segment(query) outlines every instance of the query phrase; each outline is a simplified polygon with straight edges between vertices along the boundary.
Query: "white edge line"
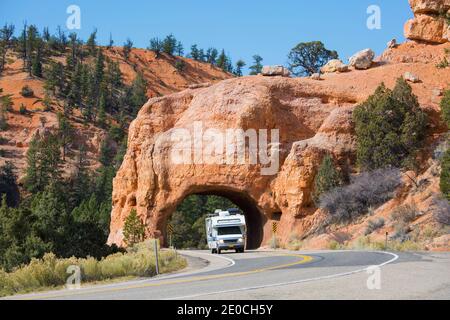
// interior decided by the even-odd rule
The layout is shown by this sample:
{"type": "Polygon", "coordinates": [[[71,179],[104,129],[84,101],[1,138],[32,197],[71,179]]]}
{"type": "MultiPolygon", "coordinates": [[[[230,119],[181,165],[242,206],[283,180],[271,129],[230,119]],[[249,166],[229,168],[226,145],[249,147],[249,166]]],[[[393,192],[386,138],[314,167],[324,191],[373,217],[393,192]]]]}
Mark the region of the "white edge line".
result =
{"type": "MultiPolygon", "coordinates": [[[[272,284],[241,288],[213,292],[203,293],[172,298],[161,299],[164,300],[175,300],[188,299],[197,297],[210,295],[227,293],[253,290],[266,288],[283,286],[301,283],[323,280],[341,277],[363,272],[374,266],[369,266],[365,268],[347,272],[324,276],[312,278],[293,281],[272,284]]],[[[380,268],[397,260],[399,257],[398,255],[390,252],[378,251],[372,251],[373,253],[377,253],[388,254],[393,256],[393,258],[374,267],[380,267],[380,268]]]]}

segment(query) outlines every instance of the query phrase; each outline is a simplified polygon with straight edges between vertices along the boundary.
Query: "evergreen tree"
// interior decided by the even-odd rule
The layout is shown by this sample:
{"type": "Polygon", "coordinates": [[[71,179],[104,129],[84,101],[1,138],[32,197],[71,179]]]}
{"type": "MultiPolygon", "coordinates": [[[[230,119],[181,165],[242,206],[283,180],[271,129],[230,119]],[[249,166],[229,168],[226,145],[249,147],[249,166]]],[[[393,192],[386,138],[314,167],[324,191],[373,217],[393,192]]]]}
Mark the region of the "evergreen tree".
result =
{"type": "Polygon", "coordinates": [[[242,60],[238,60],[236,64],[236,70],[235,68],[234,74],[239,77],[241,77],[243,75],[242,70],[242,68],[246,65],[244,61],[242,60]]]}
{"type": "Polygon", "coordinates": [[[75,66],[74,70],[71,77],[70,89],[67,99],[68,97],[68,104],[72,107],[81,107],[82,101],[82,85],[83,67],[81,63],[77,63],[75,66]]]}
{"type": "Polygon", "coordinates": [[[314,42],[300,43],[290,51],[288,58],[289,60],[289,68],[295,76],[307,75],[308,76],[315,73],[319,72],[321,67],[325,65],[329,60],[336,59],[339,57],[336,51],[326,49],[323,43],[319,41],[312,41],[314,42]]]}
{"type": "Polygon", "coordinates": [[[100,98],[98,115],[97,118],[98,125],[102,128],[104,128],[107,126],[106,111],[106,101],[105,96],[103,93],[100,98]]]}
{"type": "Polygon", "coordinates": [[[340,172],[336,168],[330,155],[326,155],[323,160],[314,181],[314,192],[313,197],[315,202],[317,203],[321,195],[333,189],[341,184],[342,180],[340,172]]]}
{"type": "Polygon", "coordinates": [[[213,48],[209,48],[206,53],[206,61],[211,64],[214,65],[216,65],[216,62],[218,55],[219,54],[217,49],[213,48]]]}
{"type": "Polygon", "coordinates": [[[49,134],[44,137],[34,136],[27,152],[27,165],[25,181],[25,188],[32,193],[43,191],[49,184],[58,185],[61,181],[60,167],[61,163],[59,146],[60,146],[58,138],[54,134],[49,134]]]}
{"type": "Polygon", "coordinates": [[[65,85],[65,81],[64,66],[59,62],[51,62],[48,70],[46,73],[46,79],[44,87],[48,90],[52,92],[55,96],[59,96],[64,97],[66,89],[65,85]]]}
{"type": "Polygon", "coordinates": [[[440,105],[443,116],[443,119],[447,125],[447,126],[450,130],[450,89],[445,91],[444,96],[441,101],[440,105]]]}
{"type": "Polygon", "coordinates": [[[86,43],[86,45],[88,49],[89,54],[93,56],[95,55],[97,50],[96,49],[96,44],[97,46],[96,40],[97,34],[97,30],[95,29],[91,34],[86,43]]]}
{"type": "Polygon", "coordinates": [[[184,49],[183,44],[179,41],[178,40],[176,47],[175,46],[175,51],[178,56],[183,56],[184,54],[184,49]]]}
{"type": "Polygon", "coordinates": [[[440,184],[440,188],[442,193],[447,200],[450,201],[450,149],[448,149],[444,155],[444,156],[441,162],[441,169],[440,184]]]}
{"type": "Polygon", "coordinates": [[[65,157],[67,153],[68,147],[69,146],[73,139],[74,130],[70,123],[70,122],[64,114],[59,112],[57,115],[58,123],[58,129],[57,134],[62,150],[62,161],[65,161],[65,157]]]}
{"type": "Polygon", "coordinates": [[[262,57],[258,55],[255,55],[253,56],[254,64],[248,68],[252,71],[250,71],[250,75],[256,75],[260,73],[261,73],[263,66],[261,62],[263,61],[263,59],[262,57]]]}
{"type": "Polygon", "coordinates": [[[138,243],[144,241],[145,235],[145,225],[137,215],[136,209],[132,209],[129,215],[125,220],[123,231],[124,238],[124,242],[129,246],[133,246],[133,245],[138,243]]]}
{"type": "Polygon", "coordinates": [[[110,33],[109,41],[108,44],[107,48],[110,49],[113,47],[114,43],[114,41],[112,37],[112,33],[110,33]]]}
{"type": "Polygon", "coordinates": [[[32,63],[32,75],[37,77],[42,78],[42,61],[41,63],[42,56],[41,58],[42,44],[40,40],[38,41],[37,42],[36,49],[36,53],[33,58],[32,63]]]}
{"type": "Polygon", "coordinates": [[[202,57],[200,56],[200,52],[197,45],[195,44],[191,46],[191,50],[190,55],[191,58],[198,61],[199,59],[200,61],[202,57]]]}
{"type": "Polygon", "coordinates": [[[148,48],[150,50],[154,51],[157,59],[159,57],[160,53],[163,49],[163,40],[162,42],[159,38],[155,37],[150,40],[150,44],[148,48]]]}
{"type": "Polygon", "coordinates": [[[167,36],[163,41],[162,47],[164,52],[169,55],[174,55],[175,51],[177,48],[177,41],[175,37],[171,34],[167,36]]]}
{"type": "Polygon", "coordinates": [[[136,115],[142,106],[146,103],[148,99],[147,94],[147,83],[142,74],[138,72],[131,86],[131,99],[130,103],[132,108],[129,112],[133,115],[136,115]]]}
{"type": "Polygon", "coordinates": [[[360,167],[365,170],[371,170],[384,167],[401,167],[412,162],[423,141],[427,122],[426,115],[420,108],[416,98],[412,93],[411,87],[401,77],[397,82],[396,86],[393,91],[389,90],[383,84],[378,87],[373,95],[369,97],[366,101],[355,109],[354,114],[354,118],[357,141],[357,160],[360,167]]]}
{"type": "Polygon", "coordinates": [[[123,52],[125,60],[128,60],[129,56],[130,53],[133,46],[133,42],[128,38],[127,39],[123,46],[123,52]]]}
{"type": "Polygon", "coordinates": [[[220,54],[217,59],[217,64],[216,62],[217,67],[221,68],[222,70],[227,71],[228,65],[228,61],[227,56],[224,49],[223,48],[220,54]]]}
{"type": "Polygon", "coordinates": [[[14,174],[15,167],[11,162],[7,161],[4,165],[0,166],[0,198],[6,197],[6,201],[8,206],[12,207],[13,206],[17,206],[19,203],[20,195],[16,179],[17,179],[15,173],[14,174]]]}

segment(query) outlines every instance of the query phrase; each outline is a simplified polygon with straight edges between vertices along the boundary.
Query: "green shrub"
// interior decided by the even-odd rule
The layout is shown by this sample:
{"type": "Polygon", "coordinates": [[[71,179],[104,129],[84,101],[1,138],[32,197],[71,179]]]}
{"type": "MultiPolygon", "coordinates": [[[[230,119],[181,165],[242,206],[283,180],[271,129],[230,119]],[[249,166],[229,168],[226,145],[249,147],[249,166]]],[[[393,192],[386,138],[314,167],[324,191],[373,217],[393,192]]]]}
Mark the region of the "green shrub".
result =
{"type": "Polygon", "coordinates": [[[444,156],[441,162],[441,169],[440,184],[440,188],[442,193],[447,200],[450,201],[450,149],[448,149],[444,155],[444,156]]]}
{"type": "Polygon", "coordinates": [[[177,60],[175,64],[175,68],[180,72],[182,72],[185,68],[185,64],[183,60],[177,60]]]}
{"type": "Polygon", "coordinates": [[[19,109],[19,113],[23,115],[25,115],[27,113],[27,109],[25,105],[22,103],[21,104],[19,109]]]}
{"type": "Polygon", "coordinates": [[[448,128],[450,129],[450,90],[446,90],[442,99],[440,103],[440,105],[444,121],[446,122],[448,128]]]}
{"type": "Polygon", "coordinates": [[[313,197],[315,202],[318,203],[321,195],[331,190],[340,185],[342,181],[340,172],[336,168],[330,155],[326,155],[323,160],[314,181],[314,192],[313,197]]]}
{"type": "Polygon", "coordinates": [[[382,218],[377,218],[379,219],[369,220],[367,226],[365,230],[365,234],[366,236],[381,228],[385,225],[385,220],[382,218]]]}
{"type": "Polygon", "coordinates": [[[34,95],[34,91],[27,85],[26,85],[22,87],[21,92],[20,92],[23,97],[33,97],[34,95]]]}
{"type": "Polygon", "coordinates": [[[402,167],[411,162],[424,140],[427,123],[427,118],[425,113],[421,110],[416,96],[412,94],[412,90],[408,83],[401,77],[392,91],[386,88],[383,84],[378,87],[373,95],[368,98],[365,102],[357,107],[354,112],[354,118],[357,141],[357,161],[359,166],[365,170],[371,170],[384,167],[402,167]]]}

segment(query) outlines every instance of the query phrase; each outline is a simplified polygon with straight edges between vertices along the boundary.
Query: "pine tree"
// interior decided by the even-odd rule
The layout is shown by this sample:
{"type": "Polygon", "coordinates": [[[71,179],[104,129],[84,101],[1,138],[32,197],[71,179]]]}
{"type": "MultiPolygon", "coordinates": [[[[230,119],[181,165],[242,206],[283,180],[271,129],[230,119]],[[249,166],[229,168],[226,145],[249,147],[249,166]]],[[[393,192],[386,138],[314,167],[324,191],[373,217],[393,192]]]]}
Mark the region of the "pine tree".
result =
{"type": "Polygon", "coordinates": [[[176,46],[175,51],[178,56],[183,56],[184,54],[184,49],[183,44],[179,41],[178,41],[176,46]]]}
{"type": "Polygon", "coordinates": [[[148,98],[146,93],[147,91],[147,83],[144,78],[142,74],[138,72],[131,86],[131,101],[132,110],[130,110],[132,115],[136,115],[142,106],[147,102],[148,98]]]}
{"type": "Polygon", "coordinates": [[[130,52],[133,47],[133,42],[128,38],[126,42],[124,43],[123,48],[123,52],[125,60],[128,60],[130,52]]]}
{"type": "Polygon", "coordinates": [[[145,237],[145,225],[137,215],[136,209],[132,209],[129,215],[125,220],[123,231],[124,238],[124,242],[129,246],[133,246],[133,245],[143,241],[145,237]]]}
{"type": "Polygon", "coordinates": [[[98,115],[97,118],[98,125],[102,128],[104,128],[107,126],[106,111],[106,101],[105,96],[103,93],[100,98],[98,115]]]}
{"type": "Polygon", "coordinates": [[[70,89],[67,99],[68,97],[68,104],[72,107],[81,107],[82,101],[82,77],[83,67],[80,62],[75,65],[75,67],[71,77],[70,89]]]}
{"type": "Polygon", "coordinates": [[[58,121],[58,129],[57,133],[60,145],[62,149],[62,161],[65,161],[65,157],[67,153],[68,147],[72,141],[73,139],[74,130],[66,116],[62,113],[59,112],[57,115],[58,121]]]}
{"type": "Polygon", "coordinates": [[[227,70],[227,64],[228,62],[226,54],[224,49],[222,49],[222,50],[219,56],[218,56],[216,64],[217,66],[218,67],[225,71],[227,70]]]}
{"type": "Polygon", "coordinates": [[[199,60],[201,60],[201,58],[199,50],[197,45],[195,44],[191,46],[191,50],[190,55],[191,58],[198,61],[199,60]]]}
{"type": "Polygon", "coordinates": [[[416,154],[423,142],[427,123],[426,114],[421,110],[416,97],[412,93],[411,88],[403,78],[399,78],[393,91],[386,88],[383,84],[378,87],[373,95],[368,98],[365,102],[356,108],[353,115],[357,140],[357,160],[360,167],[365,170],[371,170],[390,166],[395,167],[399,167],[410,166],[414,161],[416,154]]]}
{"type": "Polygon", "coordinates": [[[160,54],[163,49],[163,40],[162,42],[159,38],[155,37],[150,40],[150,44],[148,48],[150,50],[154,51],[156,56],[156,58],[158,58],[160,54]]]}
{"type": "Polygon", "coordinates": [[[447,128],[450,129],[450,89],[445,91],[444,96],[441,101],[440,105],[443,117],[443,119],[447,125],[447,128]]]}
{"type": "Polygon", "coordinates": [[[177,41],[175,37],[171,34],[170,33],[163,41],[162,48],[165,53],[172,56],[174,54],[177,47],[177,41]]]}
{"type": "Polygon", "coordinates": [[[250,71],[250,75],[256,75],[260,73],[261,73],[263,66],[261,63],[263,60],[263,58],[262,57],[258,55],[255,55],[253,56],[254,64],[248,68],[252,71],[250,71]]]}
{"type": "Polygon", "coordinates": [[[243,75],[242,70],[242,68],[246,65],[244,61],[242,60],[238,60],[236,64],[236,70],[235,68],[234,74],[239,77],[241,77],[243,75]]]}
{"type": "Polygon", "coordinates": [[[214,65],[216,65],[216,62],[218,55],[219,54],[217,49],[213,48],[209,48],[206,53],[206,61],[211,64],[214,65]]]}
{"type": "Polygon", "coordinates": [[[315,202],[317,203],[321,195],[329,191],[338,186],[342,183],[342,178],[340,172],[336,168],[330,155],[326,155],[323,160],[314,181],[314,192],[313,197],[315,202]]]}
{"type": "Polygon", "coordinates": [[[17,180],[16,174],[14,173],[15,167],[11,162],[7,161],[4,165],[0,166],[0,199],[5,194],[8,206],[17,206],[19,203],[20,195],[16,180],[17,180]]]}
{"type": "Polygon", "coordinates": [[[88,49],[89,54],[93,56],[96,54],[96,44],[97,46],[96,40],[97,34],[97,30],[95,29],[91,34],[86,43],[86,45],[88,49]]]}
{"type": "Polygon", "coordinates": [[[110,49],[113,47],[114,43],[114,41],[112,37],[112,33],[110,33],[109,41],[108,44],[107,48],[110,49]]]}
{"type": "Polygon", "coordinates": [[[450,201],[450,149],[448,149],[444,155],[441,162],[441,169],[440,184],[440,188],[442,193],[447,200],[450,201]]]}
{"type": "Polygon", "coordinates": [[[37,43],[36,53],[33,58],[32,63],[32,75],[37,77],[42,78],[42,64],[41,60],[42,58],[41,56],[42,44],[40,40],[37,43]]]}

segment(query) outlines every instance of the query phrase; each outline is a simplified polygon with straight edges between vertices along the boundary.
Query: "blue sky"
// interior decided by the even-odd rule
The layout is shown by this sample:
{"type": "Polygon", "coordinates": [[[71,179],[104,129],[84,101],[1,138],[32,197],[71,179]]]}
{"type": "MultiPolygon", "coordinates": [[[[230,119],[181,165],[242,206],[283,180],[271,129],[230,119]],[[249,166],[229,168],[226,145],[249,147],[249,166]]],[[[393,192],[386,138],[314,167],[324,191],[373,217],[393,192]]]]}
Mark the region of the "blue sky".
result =
{"type": "Polygon", "coordinates": [[[150,38],[157,36],[162,37],[172,32],[188,48],[195,43],[204,48],[210,47],[225,48],[234,61],[242,58],[249,66],[253,54],[258,53],[264,58],[264,64],[285,64],[289,50],[300,42],[319,40],[325,43],[327,48],[336,50],[344,61],[355,52],[368,47],[373,48],[378,54],[383,51],[388,41],[393,38],[403,42],[403,24],[413,15],[406,0],[279,0],[275,1],[259,0],[169,0],[148,1],[82,0],[0,0],[0,25],[6,22],[15,24],[18,32],[24,21],[37,25],[40,29],[47,25],[53,32],[59,24],[66,30],[67,7],[73,3],[81,8],[81,29],[76,31],[85,41],[94,28],[98,28],[98,39],[101,44],[106,44],[111,31],[116,45],[122,45],[128,36],[136,47],[147,47],[150,38]],[[369,30],[366,26],[368,15],[366,11],[369,5],[378,5],[381,9],[381,30],[369,30]]]}

